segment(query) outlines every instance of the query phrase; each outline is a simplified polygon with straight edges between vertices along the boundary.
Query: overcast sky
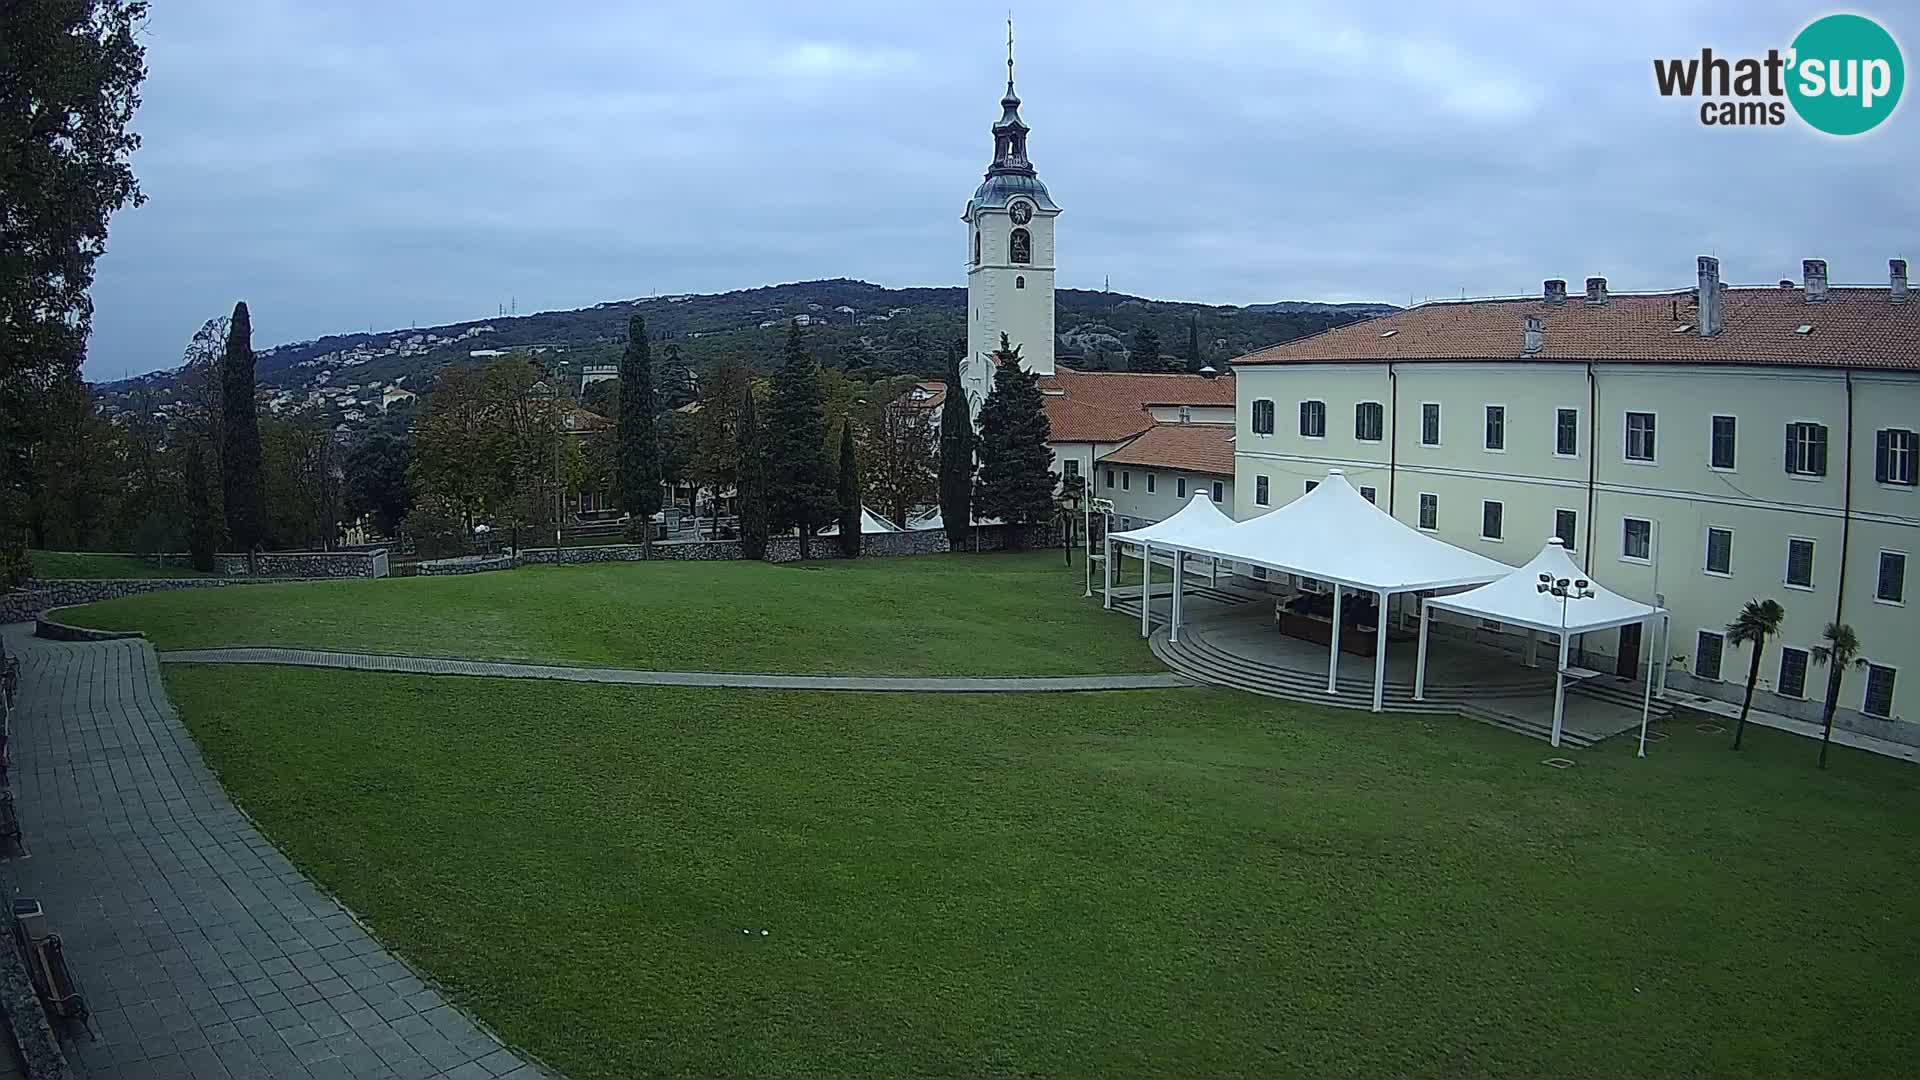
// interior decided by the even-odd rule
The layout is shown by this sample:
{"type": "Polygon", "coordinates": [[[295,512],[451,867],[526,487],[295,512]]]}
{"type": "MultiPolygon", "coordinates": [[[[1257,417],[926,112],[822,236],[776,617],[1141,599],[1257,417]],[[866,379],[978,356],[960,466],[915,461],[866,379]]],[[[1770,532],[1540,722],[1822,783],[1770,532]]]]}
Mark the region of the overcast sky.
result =
{"type": "MultiPolygon", "coordinates": [[[[962,207],[988,161],[1004,76],[1004,7],[988,4],[595,3],[168,0],[152,12],[136,171],[150,201],[117,216],[94,290],[97,308],[88,377],[102,380],[173,364],[199,322],[247,299],[259,347],[331,333],[488,318],[510,300],[524,313],[640,296],[843,276],[894,286],[964,284],[962,207]]],[[[1058,284],[1193,301],[1378,300],[1533,292],[1543,277],[1607,276],[1615,290],[1691,285],[1694,255],[1714,252],[1735,283],[1797,277],[1801,257],[1826,257],[1835,281],[1884,281],[1889,256],[1920,257],[1920,115],[1911,101],[1870,136],[1837,141],[1803,127],[1706,129],[1692,104],[1655,95],[1654,56],[1763,54],[1829,8],[1791,3],[1524,3],[1498,14],[1478,4],[1051,2],[1017,8],[1018,81],[1033,159],[1059,205],[1058,284]]],[[[1880,18],[1916,61],[1920,11],[1873,2],[1850,8],[1880,18]]]]}

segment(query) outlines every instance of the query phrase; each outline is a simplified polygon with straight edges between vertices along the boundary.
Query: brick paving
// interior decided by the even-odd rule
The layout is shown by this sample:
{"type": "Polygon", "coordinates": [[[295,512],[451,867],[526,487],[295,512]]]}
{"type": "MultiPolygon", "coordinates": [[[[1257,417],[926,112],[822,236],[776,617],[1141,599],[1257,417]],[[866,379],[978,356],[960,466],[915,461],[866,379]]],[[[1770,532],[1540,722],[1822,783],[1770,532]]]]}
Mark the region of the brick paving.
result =
{"type": "Polygon", "coordinates": [[[7,861],[0,873],[12,893],[39,898],[94,1011],[93,1033],[67,1032],[65,1047],[77,1074],[85,1078],[446,1078],[526,1080],[543,1075],[487,1034],[370,937],[349,914],[297,871],[230,803],[164,696],[153,651],[143,640],[59,644],[33,639],[27,627],[7,627],[7,646],[22,657],[22,679],[13,726],[12,777],[28,855],[7,861]]]}
{"type": "Polygon", "coordinates": [[[1191,681],[1175,674],[1139,674],[988,677],[882,676],[664,671],[548,665],[450,658],[419,657],[263,647],[241,647],[169,651],[158,654],[165,663],[269,664],[380,672],[526,678],[636,685],[816,691],[954,693],[1143,690],[1193,686],[1191,681]]]}

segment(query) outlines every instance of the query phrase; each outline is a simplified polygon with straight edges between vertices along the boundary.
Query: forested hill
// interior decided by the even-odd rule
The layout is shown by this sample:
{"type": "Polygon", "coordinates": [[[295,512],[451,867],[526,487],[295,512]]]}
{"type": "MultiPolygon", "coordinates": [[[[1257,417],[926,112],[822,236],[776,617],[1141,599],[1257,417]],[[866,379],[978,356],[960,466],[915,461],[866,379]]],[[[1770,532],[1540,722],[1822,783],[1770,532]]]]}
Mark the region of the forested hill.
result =
{"type": "MultiPolygon", "coordinates": [[[[671,295],[605,303],[590,308],[484,319],[436,327],[338,335],[263,349],[258,353],[258,377],[267,386],[294,392],[321,384],[404,385],[419,390],[437,368],[481,352],[534,348],[546,354],[562,353],[574,371],[587,364],[616,362],[631,314],[645,316],[650,337],[676,343],[698,371],[727,359],[764,369],[777,361],[786,323],[804,315],[813,354],[824,364],[933,375],[943,370],[945,347],[965,336],[965,289],[958,287],[889,289],[856,280],[833,279],[708,294],[671,295]]],[[[1148,325],[1158,334],[1164,356],[1185,356],[1192,318],[1206,359],[1217,364],[1243,353],[1394,308],[1384,304],[1321,304],[1286,302],[1242,308],[1156,301],[1110,292],[1063,290],[1057,294],[1057,355],[1065,362],[1093,368],[1125,369],[1136,329],[1148,325]]],[[[176,372],[166,370],[100,387],[110,399],[138,385],[160,392],[171,390],[176,372]]]]}

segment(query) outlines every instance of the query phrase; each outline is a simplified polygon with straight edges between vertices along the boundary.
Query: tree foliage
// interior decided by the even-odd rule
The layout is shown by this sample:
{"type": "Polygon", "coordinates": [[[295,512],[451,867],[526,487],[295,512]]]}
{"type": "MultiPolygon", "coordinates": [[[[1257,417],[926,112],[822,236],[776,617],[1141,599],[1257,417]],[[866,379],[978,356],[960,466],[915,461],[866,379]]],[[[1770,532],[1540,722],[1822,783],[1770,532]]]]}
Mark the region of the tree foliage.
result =
{"type": "Polygon", "coordinates": [[[769,533],[768,483],[770,470],[761,426],[758,420],[753,391],[750,384],[742,395],[735,424],[737,485],[742,558],[758,560],[765,558],[769,533]]]}
{"type": "Polygon", "coordinates": [[[724,494],[737,486],[738,426],[744,398],[753,391],[751,376],[747,369],[737,364],[728,364],[713,371],[703,383],[699,411],[694,414],[689,475],[695,484],[710,491],[716,508],[724,494]]]}
{"type": "Polygon", "coordinates": [[[1776,601],[1770,599],[1764,601],[1750,600],[1735,619],[1726,625],[1727,641],[1737,646],[1748,646],[1751,650],[1751,663],[1742,704],[1731,749],[1741,750],[1745,724],[1749,715],[1767,641],[1778,633],[1785,617],[1785,611],[1776,601]]]}
{"type": "Polygon", "coordinates": [[[1206,365],[1200,342],[1197,320],[1197,315],[1189,314],[1188,329],[1185,357],[1187,369],[1194,373],[1200,372],[1206,365]]]}
{"type": "Polygon", "coordinates": [[[18,547],[29,502],[37,498],[43,510],[55,496],[33,490],[51,474],[31,461],[37,448],[46,449],[53,425],[72,424],[70,397],[81,387],[79,371],[91,325],[90,287],[114,211],[144,201],[129,164],[140,139],[129,129],[145,73],[144,50],[137,37],[147,6],[138,0],[9,0],[0,11],[0,550],[18,547]],[[48,415],[55,408],[69,409],[65,419],[48,415]]]}
{"type": "Polygon", "coordinates": [[[229,542],[242,550],[250,551],[267,540],[267,517],[262,445],[255,396],[255,357],[251,345],[250,316],[245,302],[236,303],[230,322],[222,367],[222,476],[229,542]]]}
{"type": "MultiPolygon", "coordinates": [[[[930,409],[914,407],[903,400],[892,400],[871,409],[860,445],[859,468],[865,500],[887,514],[896,524],[905,525],[913,511],[935,501],[939,493],[938,477],[939,451],[930,409]]],[[[957,387],[950,393],[962,397],[957,387]]]]}
{"type": "Polygon", "coordinates": [[[863,537],[862,528],[863,521],[861,488],[854,431],[855,425],[851,418],[845,418],[841,425],[841,439],[838,458],[839,544],[843,557],[856,559],[861,553],[863,537]]]}
{"type": "Polygon", "coordinates": [[[1818,760],[1818,767],[1825,769],[1844,673],[1848,667],[1856,665],[1865,666],[1865,661],[1859,657],[1861,644],[1856,633],[1849,624],[1829,622],[1823,630],[1822,643],[1810,648],[1810,657],[1813,663],[1830,667],[1822,719],[1822,740],[1818,760]]]}
{"type": "Polygon", "coordinates": [[[210,442],[189,442],[182,450],[183,493],[188,513],[186,534],[192,565],[205,573],[214,570],[214,556],[226,540],[222,485],[218,479],[216,451],[210,442]]]}
{"type": "Polygon", "coordinates": [[[827,431],[821,383],[816,364],[807,351],[798,324],[790,325],[784,361],[775,373],[762,436],[769,475],[766,500],[769,530],[781,532],[797,528],[802,536],[812,536],[833,518],[836,501],[834,471],[827,453],[827,431]]]}
{"type": "Polygon", "coordinates": [[[962,548],[971,531],[975,469],[975,433],[969,408],[960,378],[961,347],[950,350],[945,396],[940,423],[939,496],[944,528],[953,551],[962,548]]]}
{"type": "Polygon", "coordinates": [[[294,415],[269,419],[262,427],[263,479],[265,490],[266,525],[261,544],[271,550],[329,550],[337,543],[343,472],[330,430],[317,410],[307,410],[294,415]]]}
{"type": "Polygon", "coordinates": [[[1160,372],[1166,370],[1166,365],[1161,355],[1161,342],[1157,331],[1151,325],[1143,324],[1136,328],[1132,340],[1128,364],[1129,371],[1138,372],[1160,372]]]}
{"type": "Polygon", "coordinates": [[[631,515],[629,533],[648,543],[652,538],[651,518],[662,506],[660,449],[656,425],[655,389],[650,350],[643,318],[636,314],[629,321],[628,338],[621,365],[617,444],[621,507],[631,515]]]}
{"type": "Polygon", "coordinates": [[[1051,520],[1055,512],[1054,495],[1057,477],[1051,470],[1050,429],[1036,375],[1023,369],[1003,336],[993,387],[980,413],[979,486],[975,501],[980,515],[999,518],[1009,526],[1008,546],[1017,545],[1022,526],[1051,520]]]}
{"type": "Polygon", "coordinates": [[[664,346],[662,361],[656,380],[656,402],[659,409],[664,412],[678,409],[698,399],[698,384],[691,366],[678,344],[669,342],[664,346]]]}
{"type": "Polygon", "coordinates": [[[358,445],[347,455],[344,471],[346,509],[351,514],[369,516],[375,529],[381,536],[394,537],[413,502],[408,476],[413,460],[412,446],[408,441],[386,434],[375,434],[358,445]]]}

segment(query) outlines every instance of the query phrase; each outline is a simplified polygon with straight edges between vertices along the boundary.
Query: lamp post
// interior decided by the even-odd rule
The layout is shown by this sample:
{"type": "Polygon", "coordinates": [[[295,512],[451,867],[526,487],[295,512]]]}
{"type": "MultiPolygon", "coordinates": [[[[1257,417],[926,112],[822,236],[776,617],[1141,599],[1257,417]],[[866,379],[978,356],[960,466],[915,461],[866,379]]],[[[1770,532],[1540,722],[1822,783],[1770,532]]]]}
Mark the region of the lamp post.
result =
{"type": "Polygon", "coordinates": [[[1565,679],[1568,662],[1567,612],[1569,601],[1591,598],[1596,594],[1589,581],[1583,578],[1556,578],[1550,573],[1540,573],[1536,587],[1537,593],[1553,595],[1561,601],[1561,613],[1554,713],[1550,743],[1557,748],[1561,745],[1564,711],[1565,679]]]}

